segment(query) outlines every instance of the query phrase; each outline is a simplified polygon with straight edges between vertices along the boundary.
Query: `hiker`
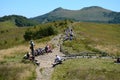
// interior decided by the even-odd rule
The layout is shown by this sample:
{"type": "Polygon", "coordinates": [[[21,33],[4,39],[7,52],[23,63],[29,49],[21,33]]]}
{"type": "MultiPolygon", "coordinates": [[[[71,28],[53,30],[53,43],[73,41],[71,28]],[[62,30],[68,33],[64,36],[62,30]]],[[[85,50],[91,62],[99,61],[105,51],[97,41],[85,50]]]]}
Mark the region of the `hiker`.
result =
{"type": "Polygon", "coordinates": [[[45,51],[47,54],[48,48],[48,43],[45,47],[45,51]]]}
{"type": "Polygon", "coordinates": [[[29,59],[30,61],[34,61],[35,60],[35,56],[31,55],[29,59]]]}
{"type": "Polygon", "coordinates": [[[32,56],[36,56],[34,54],[34,47],[35,45],[33,41],[31,39],[30,43],[30,47],[32,55],[32,56]]]}
{"type": "Polygon", "coordinates": [[[72,40],[73,36],[73,30],[71,28],[69,35],[70,33],[70,40],[72,40]]]}
{"type": "Polygon", "coordinates": [[[120,58],[117,58],[117,63],[120,63],[120,58]]]}
{"type": "Polygon", "coordinates": [[[37,51],[37,55],[42,55],[43,53],[42,52],[42,48],[38,48],[37,51]]]}
{"type": "Polygon", "coordinates": [[[52,67],[54,67],[59,64],[62,64],[62,60],[60,56],[56,55],[56,57],[54,63],[53,62],[52,67]]]}
{"type": "Polygon", "coordinates": [[[65,32],[66,37],[70,36],[69,35],[69,29],[66,29],[65,32]]]}
{"type": "Polygon", "coordinates": [[[51,46],[47,44],[45,48],[46,53],[52,52],[51,47],[51,46]]]}
{"type": "Polygon", "coordinates": [[[54,63],[61,63],[62,61],[61,57],[57,55],[56,56],[54,63]]]}
{"type": "Polygon", "coordinates": [[[27,53],[26,56],[28,60],[30,56],[30,53],[27,53]]]}
{"type": "Polygon", "coordinates": [[[69,39],[69,31],[68,27],[65,31],[64,29],[65,33],[65,36],[64,41],[69,39]]]}
{"type": "Polygon", "coordinates": [[[23,58],[25,59],[29,59],[30,57],[30,53],[29,52],[25,54],[23,58]]]}

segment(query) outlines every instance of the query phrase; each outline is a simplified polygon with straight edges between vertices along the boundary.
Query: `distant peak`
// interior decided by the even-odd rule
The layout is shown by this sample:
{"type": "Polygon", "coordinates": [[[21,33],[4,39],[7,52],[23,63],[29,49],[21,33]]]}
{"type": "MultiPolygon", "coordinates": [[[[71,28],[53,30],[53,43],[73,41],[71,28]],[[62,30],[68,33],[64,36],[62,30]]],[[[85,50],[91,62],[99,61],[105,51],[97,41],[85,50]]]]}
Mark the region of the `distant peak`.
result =
{"type": "Polygon", "coordinates": [[[64,9],[61,7],[57,7],[59,8],[55,8],[58,9],[64,9]]]}
{"type": "Polygon", "coordinates": [[[64,10],[63,9],[62,7],[61,7],[56,8],[54,11],[64,10]]]}
{"type": "Polygon", "coordinates": [[[101,8],[103,7],[95,6],[91,6],[91,7],[88,8],[101,8]]]}
{"type": "Polygon", "coordinates": [[[104,9],[102,7],[96,6],[92,6],[90,7],[86,7],[80,10],[82,10],[93,9],[104,9]]]}
{"type": "Polygon", "coordinates": [[[90,6],[92,7],[87,7],[80,9],[83,10],[94,10],[106,12],[111,12],[111,10],[106,9],[102,7],[96,6],[90,6]]]}

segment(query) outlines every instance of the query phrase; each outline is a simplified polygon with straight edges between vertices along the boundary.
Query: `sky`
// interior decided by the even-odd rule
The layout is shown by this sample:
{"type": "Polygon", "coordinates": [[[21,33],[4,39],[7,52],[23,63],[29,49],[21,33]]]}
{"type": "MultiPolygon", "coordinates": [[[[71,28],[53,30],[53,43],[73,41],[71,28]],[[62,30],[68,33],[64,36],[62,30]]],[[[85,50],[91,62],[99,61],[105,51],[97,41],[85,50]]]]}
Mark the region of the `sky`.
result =
{"type": "Polygon", "coordinates": [[[61,7],[65,9],[74,10],[79,10],[85,7],[96,6],[102,7],[106,9],[118,12],[120,12],[120,0],[0,0],[0,17],[2,17],[6,15],[20,15],[24,16],[28,18],[30,18],[42,15],[47,13],[59,7],[61,7]]]}

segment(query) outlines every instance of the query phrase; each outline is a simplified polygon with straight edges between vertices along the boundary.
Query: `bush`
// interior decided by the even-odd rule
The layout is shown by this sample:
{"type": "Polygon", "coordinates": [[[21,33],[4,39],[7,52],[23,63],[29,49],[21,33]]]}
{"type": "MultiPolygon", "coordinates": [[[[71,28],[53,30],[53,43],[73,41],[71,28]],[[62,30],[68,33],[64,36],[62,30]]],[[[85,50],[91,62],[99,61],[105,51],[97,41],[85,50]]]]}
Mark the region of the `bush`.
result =
{"type": "Polygon", "coordinates": [[[39,29],[33,28],[36,30],[30,29],[32,30],[27,30],[24,35],[24,38],[25,40],[38,39],[49,36],[57,34],[57,29],[56,31],[55,27],[51,26],[46,26],[48,27],[40,27],[39,29]]]}
{"type": "Polygon", "coordinates": [[[32,36],[33,33],[30,31],[26,31],[24,35],[24,39],[28,41],[29,40],[31,40],[32,36]]]}

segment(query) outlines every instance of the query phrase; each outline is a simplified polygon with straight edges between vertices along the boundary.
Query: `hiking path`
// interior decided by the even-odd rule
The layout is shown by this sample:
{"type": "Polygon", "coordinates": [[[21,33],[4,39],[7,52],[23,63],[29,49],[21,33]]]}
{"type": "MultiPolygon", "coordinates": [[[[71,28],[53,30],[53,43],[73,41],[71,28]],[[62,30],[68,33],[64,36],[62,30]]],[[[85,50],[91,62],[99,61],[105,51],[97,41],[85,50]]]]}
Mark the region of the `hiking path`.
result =
{"type": "Polygon", "coordinates": [[[53,61],[54,63],[55,55],[64,56],[64,54],[60,52],[60,44],[61,40],[60,42],[61,35],[58,35],[54,37],[50,42],[50,43],[54,44],[55,47],[52,51],[52,53],[48,53],[47,55],[47,53],[44,55],[37,56],[35,59],[39,61],[38,62],[40,63],[39,67],[38,65],[36,69],[37,76],[36,80],[50,80],[51,79],[51,75],[54,69],[52,66],[53,61]]]}

